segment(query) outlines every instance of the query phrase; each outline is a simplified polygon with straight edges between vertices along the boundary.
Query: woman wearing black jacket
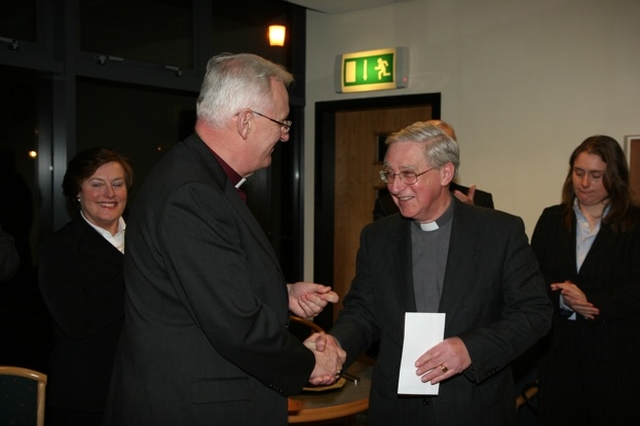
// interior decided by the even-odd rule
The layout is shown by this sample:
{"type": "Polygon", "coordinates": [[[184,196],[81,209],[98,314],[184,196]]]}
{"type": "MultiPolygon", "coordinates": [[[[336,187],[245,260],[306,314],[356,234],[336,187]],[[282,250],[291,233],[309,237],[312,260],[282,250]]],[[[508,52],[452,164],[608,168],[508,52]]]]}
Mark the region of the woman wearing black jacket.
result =
{"type": "Polygon", "coordinates": [[[123,268],[125,223],[122,214],[126,206],[128,192],[132,183],[132,170],[127,160],[117,152],[103,148],[92,148],[78,154],[69,164],[63,182],[63,191],[69,205],[74,212],[72,220],[43,242],[40,247],[39,285],[46,305],[53,319],[53,347],[49,355],[46,417],[47,425],[77,425],[88,426],[100,424],[108,389],[113,359],[123,320],[124,291],[123,268]]]}

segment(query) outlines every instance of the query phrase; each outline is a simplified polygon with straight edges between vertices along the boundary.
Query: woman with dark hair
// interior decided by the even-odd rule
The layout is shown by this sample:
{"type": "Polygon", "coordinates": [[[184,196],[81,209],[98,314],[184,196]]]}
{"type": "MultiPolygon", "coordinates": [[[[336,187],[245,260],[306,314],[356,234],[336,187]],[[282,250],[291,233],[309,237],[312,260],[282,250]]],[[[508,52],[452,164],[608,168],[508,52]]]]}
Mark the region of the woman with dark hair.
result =
{"type": "Polygon", "coordinates": [[[132,169],[127,159],[113,150],[104,148],[92,148],[79,153],[69,162],[62,186],[69,207],[72,211],[72,220],[40,244],[39,286],[44,300],[53,320],[53,343],[48,363],[48,374],[46,419],[49,426],[66,425],[100,425],[106,399],[115,350],[123,322],[124,291],[123,266],[125,222],[122,215],[126,206],[128,192],[132,184],[132,169]]]}
{"type": "Polygon", "coordinates": [[[632,203],[627,162],[620,145],[612,137],[597,135],[588,138],[573,151],[569,163],[570,167],[562,190],[562,204],[544,209],[535,228],[531,243],[549,287],[549,292],[555,306],[553,324],[541,359],[539,373],[539,423],[545,425],[565,425],[640,424],[640,413],[636,406],[640,398],[640,252],[640,209],[632,203]]]}

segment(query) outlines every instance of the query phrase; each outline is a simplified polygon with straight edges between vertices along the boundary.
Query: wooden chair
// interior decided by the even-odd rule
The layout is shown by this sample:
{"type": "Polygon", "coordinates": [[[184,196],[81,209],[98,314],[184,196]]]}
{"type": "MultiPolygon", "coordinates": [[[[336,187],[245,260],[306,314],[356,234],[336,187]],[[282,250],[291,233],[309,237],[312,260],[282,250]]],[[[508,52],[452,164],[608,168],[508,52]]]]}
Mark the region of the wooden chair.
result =
{"type": "Polygon", "coordinates": [[[298,316],[292,315],[290,318],[289,328],[290,332],[303,341],[308,337],[315,332],[319,332],[320,333],[324,332],[323,328],[318,325],[312,321],[298,316]]]}
{"type": "Polygon", "coordinates": [[[12,366],[0,366],[0,424],[34,424],[38,426],[44,426],[45,399],[47,378],[46,374],[33,370],[25,368],[12,366]]]}
{"type": "Polygon", "coordinates": [[[523,406],[527,405],[535,411],[535,409],[531,404],[531,400],[537,395],[538,391],[537,381],[528,386],[522,391],[520,395],[517,396],[516,401],[516,410],[519,410],[523,406]]]}

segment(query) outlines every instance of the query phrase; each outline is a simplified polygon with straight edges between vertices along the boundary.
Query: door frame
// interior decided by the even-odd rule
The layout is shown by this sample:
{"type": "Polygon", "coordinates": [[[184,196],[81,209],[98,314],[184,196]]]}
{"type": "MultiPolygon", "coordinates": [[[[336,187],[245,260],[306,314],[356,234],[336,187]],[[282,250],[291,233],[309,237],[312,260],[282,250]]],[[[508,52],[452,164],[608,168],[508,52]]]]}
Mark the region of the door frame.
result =
{"type": "MultiPolygon", "coordinates": [[[[424,105],[430,105],[432,110],[432,119],[440,119],[441,111],[441,93],[431,93],[429,94],[420,94],[319,102],[315,103],[315,149],[314,216],[314,283],[332,283],[334,278],[334,219],[335,161],[335,117],[337,112],[419,106],[424,105]]],[[[321,326],[326,330],[331,328],[333,321],[333,307],[330,303],[315,320],[321,326]]]]}

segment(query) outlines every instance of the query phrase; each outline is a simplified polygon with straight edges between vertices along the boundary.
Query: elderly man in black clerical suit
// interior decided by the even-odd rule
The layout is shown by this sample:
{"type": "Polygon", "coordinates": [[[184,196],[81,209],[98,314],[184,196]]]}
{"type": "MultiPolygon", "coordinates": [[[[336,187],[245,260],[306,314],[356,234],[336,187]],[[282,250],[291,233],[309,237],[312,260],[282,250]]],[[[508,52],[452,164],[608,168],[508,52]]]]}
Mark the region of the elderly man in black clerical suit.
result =
{"type": "Polygon", "coordinates": [[[380,350],[375,364],[370,395],[369,418],[371,425],[512,425],[516,423],[513,376],[509,364],[548,332],[551,324],[552,307],[546,292],[544,280],[528,241],[521,218],[496,210],[478,207],[461,201],[450,193],[449,187],[459,165],[458,144],[438,128],[425,122],[417,122],[389,136],[387,140],[388,147],[381,176],[401,212],[371,223],[363,229],[356,261],[356,274],[344,302],[344,307],[329,333],[310,337],[318,350],[335,346],[347,351],[347,366],[376,340],[380,340],[380,350]],[[415,379],[440,385],[438,396],[398,394],[399,371],[403,345],[406,312],[434,312],[445,313],[444,340],[430,348],[415,360],[415,379]]]}
{"type": "Polygon", "coordinates": [[[293,77],[284,68],[253,54],[223,54],[210,58],[198,102],[195,133],[169,150],[151,172],[139,191],[130,216],[124,272],[126,286],[124,326],[114,365],[105,424],[113,426],[283,425],[287,425],[287,396],[299,393],[306,384],[330,384],[336,380],[345,358],[343,350],[317,351],[313,344],[305,345],[287,329],[291,312],[304,317],[316,316],[327,303],[338,301],[330,287],[307,282],[287,284],[275,253],[262,229],[245,203],[239,187],[247,177],[271,164],[271,155],[278,141],[288,141],[290,126],[287,88],[293,77]]]}

